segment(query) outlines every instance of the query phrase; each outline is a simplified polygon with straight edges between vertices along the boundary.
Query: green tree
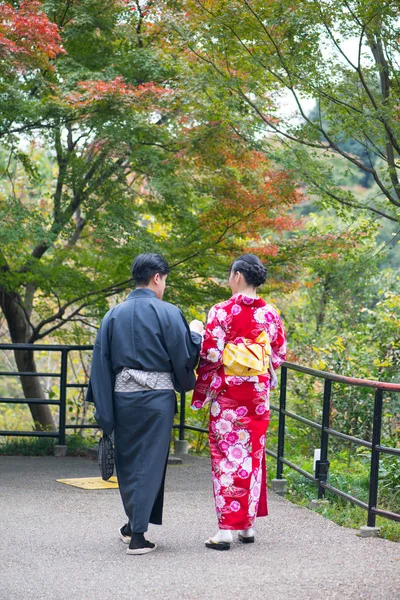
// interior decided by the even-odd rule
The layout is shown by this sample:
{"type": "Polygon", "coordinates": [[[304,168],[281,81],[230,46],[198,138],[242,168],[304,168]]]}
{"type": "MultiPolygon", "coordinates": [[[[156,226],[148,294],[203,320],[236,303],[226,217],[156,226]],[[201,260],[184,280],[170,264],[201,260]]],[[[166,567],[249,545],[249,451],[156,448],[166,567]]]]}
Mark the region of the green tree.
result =
{"type": "MultiPolygon", "coordinates": [[[[7,13],[7,26],[0,29],[0,50],[5,58],[0,71],[0,85],[3,101],[0,108],[0,134],[2,138],[0,197],[1,230],[0,303],[12,342],[33,342],[58,335],[66,326],[70,335],[81,335],[108,309],[107,298],[122,293],[130,284],[128,265],[138,251],[162,251],[174,266],[169,289],[169,300],[207,305],[221,288],[221,273],[233,254],[257,244],[266,255],[277,255],[280,232],[295,228],[295,220],[287,212],[302,197],[296,192],[293,172],[275,169],[268,158],[254,150],[233,128],[222,103],[212,106],[201,86],[201,71],[188,83],[189,58],[166,39],[160,19],[160,7],[154,3],[95,0],[50,0],[3,4],[1,10],[7,13]],[[31,37],[27,48],[17,44],[20,31],[31,37]]],[[[307,254],[305,238],[286,241],[282,255],[273,265],[274,281],[284,286],[296,273],[285,273],[285,263],[299,251],[307,254]]],[[[30,406],[36,427],[54,428],[51,412],[43,405],[30,406]]],[[[21,377],[25,397],[45,398],[45,394],[38,377],[21,377]]],[[[14,353],[19,371],[36,371],[33,352],[14,353]]]]}
{"type": "Polygon", "coordinates": [[[171,26],[190,52],[202,62],[208,74],[207,83],[216,95],[224,94],[235,112],[247,113],[247,120],[237,126],[240,134],[256,143],[260,149],[290,165],[306,185],[309,192],[316,194],[324,206],[332,206],[342,215],[349,207],[382,217],[398,224],[400,220],[400,184],[399,180],[400,132],[398,99],[399,95],[399,4],[393,1],[349,0],[223,0],[216,2],[197,0],[181,0],[169,2],[177,15],[171,26]],[[370,176],[376,185],[375,197],[360,200],[352,191],[337,185],[330,163],[332,155],[340,156],[343,172],[354,169],[370,176]],[[348,139],[358,143],[358,153],[353,152],[344,144],[348,139]],[[313,98],[319,109],[310,115],[307,107],[313,98]]]}
{"type": "MultiPolygon", "coordinates": [[[[336,251],[329,256],[316,256],[303,271],[303,285],[291,294],[281,298],[280,302],[286,321],[290,324],[288,340],[292,360],[306,364],[314,368],[351,377],[392,382],[397,382],[400,374],[400,328],[399,277],[393,270],[379,270],[380,255],[375,242],[377,226],[367,228],[365,222],[354,223],[352,232],[344,223],[338,235],[336,223],[330,223],[319,216],[308,223],[310,229],[316,228],[336,236],[340,242],[336,251]]],[[[350,434],[370,439],[373,419],[373,392],[369,389],[338,384],[334,384],[332,398],[334,428],[350,434]]],[[[322,388],[318,390],[315,381],[308,377],[301,378],[295,377],[295,395],[300,411],[309,410],[312,416],[321,409],[322,388]]],[[[397,394],[385,394],[385,417],[383,421],[383,433],[393,442],[398,434],[398,422],[400,407],[400,399],[397,394]]]]}

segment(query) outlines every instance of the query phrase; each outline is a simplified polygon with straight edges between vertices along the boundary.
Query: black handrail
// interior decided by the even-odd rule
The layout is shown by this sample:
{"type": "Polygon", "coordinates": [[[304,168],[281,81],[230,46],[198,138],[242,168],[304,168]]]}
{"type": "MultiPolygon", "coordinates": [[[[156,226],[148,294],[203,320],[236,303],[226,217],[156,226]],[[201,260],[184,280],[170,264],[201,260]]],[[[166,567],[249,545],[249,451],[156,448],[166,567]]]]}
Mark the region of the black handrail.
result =
{"type": "Polygon", "coordinates": [[[67,388],[74,387],[85,388],[87,384],[68,383],[68,354],[72,351],[93,351],[93,345],[65,345],[25,344],[0,344],[0,350],[26,351],[41,351],[61,353],[61,369],[59,373],[25,372],[12,371],[4,372],[0,372],[0,376],[17,377],[27,376],[42,377],[54,377],[59,378],[60,382],[58,399],[36,398],[0,398],[0,403],[27,404],[56,405],[60,406],[59,413],[59,419],[58,430],[54,431],[10,431],[0,430],[0,435],[6,436],[27,437],[47,437],[58,438],[59,445],[65,445],[66,439],[66,429],[91,428],[98,428],[97,424],[74,425],[66,424],[66,412],[67,396],[66,392],[67,388]]]}
{"type": "MultiPolygon", "coordinates": [[[[383,393],[387,391],[400,392],[400,384],[395,384],[347,377],[311,368],[288,362],[284,362],[281,367],[279,408],[271,404],[271,409],[279,414],[277,454],[267,448],[266,453],[277,460],[277,479],[283,479],[283,465],[287,466],[301,474],[318,486],[318,498],[322,498],[326,490],[342,497],[368,511],[368,526],[375,527],[376,515],[400,522],[400,515],[377,508],[380,452],[400,457],[400,448],[390,448],[380,445],[382,417],[383,393]],[[329,436],[338,437],[367,448],[371,451],[369,494],[368,504],[332,486],[327,482],[329,469],[328,450],[329,436]],[[367,441],[335,430],[329,427],[331,408],[332,382],[375,389],[375,395],[372,442],[367,441]],[[324,380],[322,423],[311,421],[286,409],[287,389],[287,370],[300,372],[324,380]],[[319,430],[321,437],[321,453],[320,460],[316,462],[315,476],[285,458],[285,425],[286,417],[295,419],[319,430]]],[[[0,344],[0,350],[22,350],[56,352],[61,353],[61,373],[17,372],[0,372],[0,376],[50,376],[60,378],[60,399],[20,398],[0,398],[0,403],[18,403],[56,405],[60,406],[58,431],[0,431],[0,435],[29,437],[33,436],[58,438],[60,445],[65,445],[66,429],[98,428],[96,424],[66,424],[66,388],[86,388],[88,383],[68,383],[68,354],[72,351],[93,351],[93,345],[0,344]]],[[[180,397],[180,422],[173,427],[179,430],[179,440],[185,440],[185,430],[207,433],[207,429],[186,424],[186,398],[184,392],[180,397]]]]}
{"type": "MultiPolygon", "coordinates": [[[[379,509],[377,505],[379,478],[379,463],[380,453],[385,453],[395,456],[400,456],[400,449],[380,446],[382,419],[383,395],[385,390],[400,393],[400,384],[398,384],[353,378],[313,369],[289,362],[284,362],[281,367],[281,376],[280,403],[279,408],[271,405],[271,408],[279,413],[278,441],[278,454],[273,457],[277,459],[277,479],[282,479],[282,470],[284,464],[299,472],[318,485],[318,499],[324,498],[325,490],[342,497],[368,511],[367,526],[375,527],[377,515],[400,522],[400,515],[392,512],[379,509]],[[354,444],[368,448],[371,452],[368,504],[349,494],[343,492],[327,483],[329,467],[328,452],[328,441],[330,435],[344,439],[354,444]],[[331,412],[331,385],[333,381],[349,385],[371,388],[375,390],[372,442],[367,441],[335,430],[329,427],[331,412]],[[316,461],[315,477],[284,458],[284,440],[285,420],[286,416],[305,422],[309,425],[321,429],[321,459],[316,461]],[[324,380],[324,388],[322,421],[321,425],[286,410],[287,378],[287,373],[289,369],[307,374],[324,380]]],[[[273,455],[270,451],[266,450],[268,454],[273,455]]]]}

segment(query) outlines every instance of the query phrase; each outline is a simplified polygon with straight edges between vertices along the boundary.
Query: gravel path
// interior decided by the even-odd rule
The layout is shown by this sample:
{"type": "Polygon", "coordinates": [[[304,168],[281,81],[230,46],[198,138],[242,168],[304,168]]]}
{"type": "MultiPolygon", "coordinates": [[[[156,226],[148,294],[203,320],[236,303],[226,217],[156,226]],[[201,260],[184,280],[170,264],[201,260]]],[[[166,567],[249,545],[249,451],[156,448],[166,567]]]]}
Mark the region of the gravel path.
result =
{"type": "Polygon", "coordinates": [[[164,520],[164,527],[150,526],[148,537],[160,545],[156,552],[144,557],[126,556],[126,547],[117,537],[117,529],[124,521],[118,490],[85,491],[58,483],[56,479],[99,475],[96,462],[83,458],[25,457],[0,457],[0,600],[124,600],[157,599],[223,600],[227,599],[306,600],[316,598],[343,599],[400,600],[400,544],[380,539],[361,539],[354,530],[342,528],[307,509],[296,506],[270,492],[270,516],[257,521],[256,544],[244,546],[235,543],[228,552],[215,552],[204,548],[204,540],[216,530],[208,460],[190,458],[181,465],[170,466],[168,471],[164,520]]]}

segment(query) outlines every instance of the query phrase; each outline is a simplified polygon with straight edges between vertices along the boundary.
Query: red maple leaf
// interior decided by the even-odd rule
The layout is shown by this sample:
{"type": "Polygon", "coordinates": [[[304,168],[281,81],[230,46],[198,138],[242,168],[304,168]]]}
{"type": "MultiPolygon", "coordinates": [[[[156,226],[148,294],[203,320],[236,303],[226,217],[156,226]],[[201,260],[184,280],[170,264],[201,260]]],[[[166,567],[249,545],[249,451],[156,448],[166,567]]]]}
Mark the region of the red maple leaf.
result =
{"type": "Polygon", "coordinates": [[[65,52],[61,45],[61,39],[57,25],[51,22],[42,10],[42,4],[37,0],[24,0],[17,9],[9,3],[0,3],[0,57],[7,60],[11,67],[18,70],[24,70],[28,65],[38,67],[47,63],[58,55],[65,52]]]}

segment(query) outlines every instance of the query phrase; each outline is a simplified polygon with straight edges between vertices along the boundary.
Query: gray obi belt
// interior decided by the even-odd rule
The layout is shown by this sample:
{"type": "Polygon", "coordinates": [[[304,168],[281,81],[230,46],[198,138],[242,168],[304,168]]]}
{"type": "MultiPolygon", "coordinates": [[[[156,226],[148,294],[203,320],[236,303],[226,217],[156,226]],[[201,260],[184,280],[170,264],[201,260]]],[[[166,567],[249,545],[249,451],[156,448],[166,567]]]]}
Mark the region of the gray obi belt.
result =
{"type": "Polygon", "coordinates": [[[174,388],[172,378],[172,374],[168,372],[148,372],[124,367],[121,372],[118,373],[116,377],[114,391],[117,392],[136,392],[154,390],[173,390],[174,388]]]}

